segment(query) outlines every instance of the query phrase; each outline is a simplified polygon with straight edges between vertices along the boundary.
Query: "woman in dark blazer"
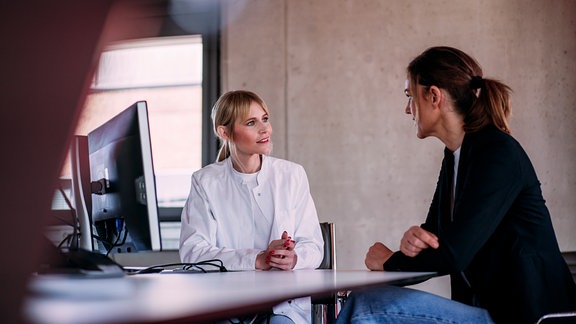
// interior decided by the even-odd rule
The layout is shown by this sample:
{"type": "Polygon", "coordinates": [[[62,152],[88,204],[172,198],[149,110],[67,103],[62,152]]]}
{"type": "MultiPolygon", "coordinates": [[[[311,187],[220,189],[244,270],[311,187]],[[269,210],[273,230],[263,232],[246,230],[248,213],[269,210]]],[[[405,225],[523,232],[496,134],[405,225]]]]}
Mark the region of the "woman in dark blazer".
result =
{"type": "Polygon", "coordinates": [[[539,180],[527,155],[518,142],[511,136],[507,120],[510,114],[509,88],[501,82],[483,78],[481,68],[474,59],[457,49],[446,47],[435,47],[429,49],[413,60],[408,67],[408,78],[405,92],[409,99],[406,113],[411,114],[417,126],[418,138],[437,137],[446,145],[445,154],[433,200],[424,224],[410,228],[402,238],[399,251],[395,253],[379,242],[371,247],[366,256],[366,266],[372,270],[399,271],[433,271],[451,276],[452,300],[405,288],[382,288],[352,295],[339,316],[341,322],[370,322],[401,321],[396,315],[419,322],[449,320],[455,322],[533,323],[549,312],[576,311],[576,287],[558,246],[550,216],[541,192],[539,180]],[[489,316],[481,314],[485,309],[489,316]]]}

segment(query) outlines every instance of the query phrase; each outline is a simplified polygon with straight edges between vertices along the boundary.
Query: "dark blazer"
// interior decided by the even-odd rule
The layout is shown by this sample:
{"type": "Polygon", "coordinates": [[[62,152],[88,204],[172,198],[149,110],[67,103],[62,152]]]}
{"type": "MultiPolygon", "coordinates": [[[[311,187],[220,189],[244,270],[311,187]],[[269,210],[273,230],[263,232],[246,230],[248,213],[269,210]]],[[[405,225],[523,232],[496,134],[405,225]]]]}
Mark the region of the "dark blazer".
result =
{"type": "Polygon", "coordinates": [[[452,299],[487,309],[495,322],[512,323],[533,323],[543,314],[561,311],[576,310],[576,286],[559,249],[547,207],[543,198],[538,178],[526,153],[513,137],[492,127],[465,135],[461,148],[452,219],[450,214],[452,153],[446,149],[436,190],[423,228],[436,234],[439,238],[439,249],[424,249],[418,256],[411,258],[397,251],[384,265],[385,271],[434,271],[451,276],[452,299]]]}

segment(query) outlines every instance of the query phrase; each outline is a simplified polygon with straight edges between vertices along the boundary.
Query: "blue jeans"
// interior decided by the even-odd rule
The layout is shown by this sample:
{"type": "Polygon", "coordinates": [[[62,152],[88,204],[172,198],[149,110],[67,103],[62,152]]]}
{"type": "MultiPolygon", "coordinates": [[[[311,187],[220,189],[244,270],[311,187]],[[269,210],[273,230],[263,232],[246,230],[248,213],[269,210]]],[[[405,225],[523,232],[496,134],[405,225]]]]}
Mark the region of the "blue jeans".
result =
{"type": "Polygon", "coordinates": [[[425,323],[493,323],[487,311],[481,308],[474,307],[423,291],[407,288],[391,286],[385,286],[352,292],[338,315],[336,323],[416,323],[420,324],[425,323]]]}

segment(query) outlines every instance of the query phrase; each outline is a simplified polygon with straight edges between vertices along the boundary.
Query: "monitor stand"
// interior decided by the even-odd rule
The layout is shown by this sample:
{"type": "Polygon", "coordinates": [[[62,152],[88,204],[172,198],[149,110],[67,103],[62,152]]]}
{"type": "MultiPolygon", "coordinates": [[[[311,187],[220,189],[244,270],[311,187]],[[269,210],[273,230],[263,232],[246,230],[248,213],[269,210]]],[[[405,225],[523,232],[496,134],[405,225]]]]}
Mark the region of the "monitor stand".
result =
{"type": "Polygon", "coordinates": [[[57,274],[88,277],[121,277],[125,275],[124,268],[105,255],[99,253],[86,250],[80,248],[61,251],[48,241],[51,247],[47,254],[47,258],[40,264],[37,274],[57,274]]]}

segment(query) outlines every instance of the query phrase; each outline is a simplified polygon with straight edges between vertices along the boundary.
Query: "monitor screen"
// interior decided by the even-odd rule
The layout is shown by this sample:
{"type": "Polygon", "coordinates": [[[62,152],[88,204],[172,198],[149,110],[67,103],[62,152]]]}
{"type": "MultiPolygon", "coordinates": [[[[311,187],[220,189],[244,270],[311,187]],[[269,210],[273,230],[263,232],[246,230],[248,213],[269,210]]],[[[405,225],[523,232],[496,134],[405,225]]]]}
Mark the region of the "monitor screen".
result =
{"type": "Polygon", "coordinates": [[[144,100],[135,103],[91,132],[87,135],[90,168],[91,214],[92,233],[98,243],[94,249],[104,253],[123,253],[145,251],[161,251],[160,232],[155,181],[148,118],[147,104],[144,100]]]}

